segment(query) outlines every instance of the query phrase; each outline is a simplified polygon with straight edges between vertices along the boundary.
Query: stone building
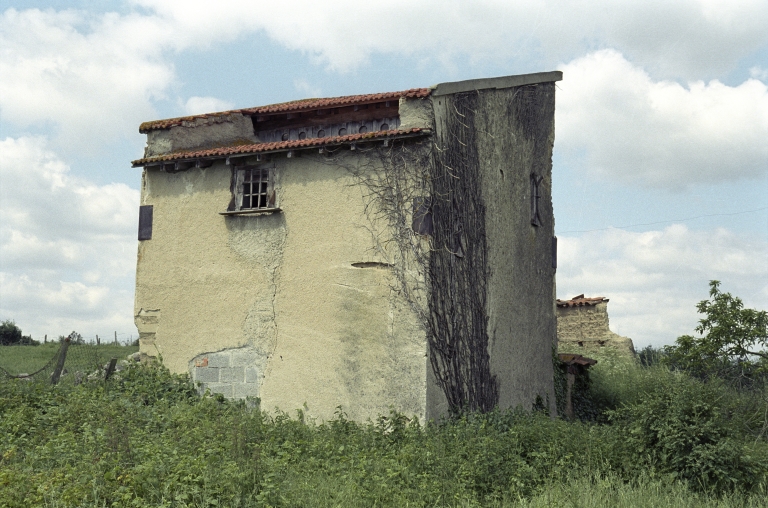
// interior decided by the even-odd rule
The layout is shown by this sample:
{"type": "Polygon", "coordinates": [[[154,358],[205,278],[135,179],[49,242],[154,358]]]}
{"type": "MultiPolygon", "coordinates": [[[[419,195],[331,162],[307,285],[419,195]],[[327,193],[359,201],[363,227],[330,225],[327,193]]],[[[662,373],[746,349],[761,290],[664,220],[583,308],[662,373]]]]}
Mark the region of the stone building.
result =
{"type": "Polygon", "coordinates": [[[609,299],[602,297],[586,297],[582,294],[568,300],[556,300],[557,316],[558,351],[564,353],[594,352],[603,349],[612,349],[621,353],[635,355],[632,339],[613,333],[609,328],[609,321],[607,307],[609,299]]]}
{"type": "Polygon", "coordinates": [[[350,418],[363,421],[394,409],[424,420],[441,416],[451,407],[532,406],[538,399],[554,403],[551,353],[557,336],[553,302],[556,250],[551,193],[555,84],[562,76],[560,71],[449,83],[405,91],[315,99],[148,122],[139,127],[147,136],[146,155],[132,166],[143,167],[134,317],[143,354],[160,355],[173,372],[188,372],[203,388],[235,398],[259,397],[262,409],[291,411],[305,406],[307,415],[327,420],[340,405],[350,418]]]}

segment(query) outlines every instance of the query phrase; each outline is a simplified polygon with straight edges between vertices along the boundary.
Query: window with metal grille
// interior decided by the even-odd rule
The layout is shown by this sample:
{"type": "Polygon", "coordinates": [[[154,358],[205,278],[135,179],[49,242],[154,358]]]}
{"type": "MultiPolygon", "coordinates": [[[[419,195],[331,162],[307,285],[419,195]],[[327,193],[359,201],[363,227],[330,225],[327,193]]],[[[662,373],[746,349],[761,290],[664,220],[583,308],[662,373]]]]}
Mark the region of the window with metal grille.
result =
{"type": "Polygon", "coordinates": [[[245,166],[237,169],[237,178],[235,186],[236,195],[234,200],[235,207],[234,211],[256,211],[260,210],[269,211],[277,211],[274,179],[275,175],[274,166],[268,167],[261,167],[245,166]]]}

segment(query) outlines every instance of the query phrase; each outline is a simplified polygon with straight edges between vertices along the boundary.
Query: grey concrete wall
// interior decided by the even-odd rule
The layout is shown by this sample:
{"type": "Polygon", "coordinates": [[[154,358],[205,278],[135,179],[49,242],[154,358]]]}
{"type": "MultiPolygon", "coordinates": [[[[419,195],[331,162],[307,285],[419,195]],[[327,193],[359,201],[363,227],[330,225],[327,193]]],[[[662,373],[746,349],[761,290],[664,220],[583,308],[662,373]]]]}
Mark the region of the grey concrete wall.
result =
{"type": "MultiPolygon", "coordinates": [[[[555,412],[552,356],[556,343],[555,292],[555,270],[552,266],[552,239],[554,235],[554,216],[551,196],[552,180],[552,150],[554,142],[554,82],[521,87],[469,92],[477,95],[477,106],[474,115],[475,145],[463,149],[476,151],[479,164],[477,173],[458,176],[481,180],[485,215],[488,271],[487,302],[489,349],[492,373],[499,384],[499,407],[504,408],[520,406],[529,410],[539,396],[549,403],[550,411],[555,412]],[[540,207],[542,224],[537,227],[531,224],[530,201],[530,173],[542,176],[540,207]]],[[[452,94],[431,98],[435,113],[436,143],[440,143],[451,113],[452,94]]],[[[430,418],[440,417],[447,409],[445,398],[431,375],[427,385],[427,413],[430,418]]]]}
{"type": "Polygon", "coordinates": [[[520,406],[530,410],[538,395],[549,402],[550,410],[555,413],[552,355],[556,340],[556,322],[554,306],[555,270],[552,266],[551,246],[554,233],[554,215],[551,195],[552,183],[552,153],[554,138],[555,83],[540,84],[479,92],[480,108],[475,120],[478,131],[478,147],[486,209],[489,267],[488,329],[491,340],[491,366],[500,383],[500,408],[520,406]],[[530,176],[533,173],[543,178],[539,205],[542,224],[537,227],[531,224],[530,176]]]}
{"type": "Polygon", "coordinates": [[[190,362],[189,368],[192,380],[199,388],[202,393],[208,390],[212,393],[218,393],[228,398],[241,399],[259,397],[259,387],[263,379],[267,356],[255,348],[246,346],[239,348],[232,348],[203,354],[196,357],[190,362]]]}

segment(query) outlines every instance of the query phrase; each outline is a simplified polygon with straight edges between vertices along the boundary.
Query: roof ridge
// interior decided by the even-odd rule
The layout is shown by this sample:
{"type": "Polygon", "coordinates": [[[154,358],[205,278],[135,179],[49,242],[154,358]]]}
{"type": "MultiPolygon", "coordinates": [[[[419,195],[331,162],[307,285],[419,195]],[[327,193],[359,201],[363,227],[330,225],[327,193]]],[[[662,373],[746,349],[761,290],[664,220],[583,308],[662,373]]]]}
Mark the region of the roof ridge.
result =
{"type": "Polygon", "coordinates": [[[203,118],[213,118],[236,114],[252,115],[261,113],[266,114],[286,113],[343,106],[349,106],[374,101],[406,97],[411,98],[423,98],[428,96],[432,93],[432,88],[413,88],[407,90],[322,98],[308,98],[248,108],[244,108],[179,117],[143,122],[138,129],[141,134],[154,130],[166,129],[203,118]]]}

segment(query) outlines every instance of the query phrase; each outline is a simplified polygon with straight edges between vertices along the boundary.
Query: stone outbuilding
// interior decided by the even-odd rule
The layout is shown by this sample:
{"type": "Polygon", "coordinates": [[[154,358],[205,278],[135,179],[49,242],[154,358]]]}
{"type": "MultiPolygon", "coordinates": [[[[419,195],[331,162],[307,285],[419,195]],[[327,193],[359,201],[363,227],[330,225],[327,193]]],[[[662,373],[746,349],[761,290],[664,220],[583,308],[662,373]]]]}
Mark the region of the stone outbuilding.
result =
{"type": "Polygon", "coordinates": [[[139,130],[148,136],[145,156],[132,164],[143,168],[134,315],[143,354],[160,355],[173,372],[188,372],[202,388],[234,398],[258,397],[262,408],[289,411],[304,407],[308,417],[331,419],[339,406],[351,419],[364,420],[395,410],[424,419],[438,418],[452,408],[530,407],[547,400],[554,411],[552,348],[556,341],[555,294],[556,244],[551,196],[554,129],[555,83],[563,77],[559,71],[442,84],[403,91],[297,101],[144,123],[139,130]]]}
{"type": "Polygon", "coordinates": [[[635,355],[632,339],[613,333],[609,328],[609,319],[607,310],[608,298],[602,297],[586,297],[582,294],[568,300],[556,300],[557,316],[558,351],[564,353],[576,353],[584,351],[594,351],[602,349],[612,349],[621,353],[629,355],[635,355]]]}

